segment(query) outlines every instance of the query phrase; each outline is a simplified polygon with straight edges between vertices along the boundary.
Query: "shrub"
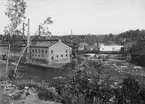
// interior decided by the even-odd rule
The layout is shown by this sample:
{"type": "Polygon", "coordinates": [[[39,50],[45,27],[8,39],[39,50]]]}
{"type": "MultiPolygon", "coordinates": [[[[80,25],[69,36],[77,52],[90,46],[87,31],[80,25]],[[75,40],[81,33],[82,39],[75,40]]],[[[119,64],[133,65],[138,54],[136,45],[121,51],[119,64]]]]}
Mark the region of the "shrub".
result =
{"type": "Polygon", "coordinates": [[[4,93],[0,91],[0,104],[10,104],[10,99],[8,95],[4,94],[2,94],[4,93]]]}
{"type": "Polygon", "coordinates": [[[53,98],[55,98],[53,93],[45,88],[40,87],[39,86],[36,90],[38,94],[38,97],[42,100],[49,100],[54,101],[55,99],[53,98]]]}
{"type": "Polygon", "coordinates": [[[31,88],[31,87],[35,89],[36,89],[37,94],[39,98],[39,99],[44,100],[58,101],[59,99],[59,98],[55,92],[51,89],[48,83],[41,82],[37,82],[37,81],[32,79],[30,80],[15,80],[14,83],[17,87],[18,86],[19,89],[21,90],[25,88],[25,86],[27,86],[31,88]]]}

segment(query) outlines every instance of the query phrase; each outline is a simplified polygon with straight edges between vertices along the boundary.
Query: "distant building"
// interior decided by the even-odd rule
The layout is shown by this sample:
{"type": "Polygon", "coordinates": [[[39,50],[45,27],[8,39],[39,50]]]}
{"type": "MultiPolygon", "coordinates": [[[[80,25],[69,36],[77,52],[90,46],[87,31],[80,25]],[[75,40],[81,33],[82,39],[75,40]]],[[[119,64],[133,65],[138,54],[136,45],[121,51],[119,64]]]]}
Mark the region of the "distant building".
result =
{"type": "Polygon", "coordinates": [[[78,49],[78,50],[82,51],[83,50],[89,50],[89,44],[84,42],[82,43],[80,43],[78,49]]]}
{"type": "Polygon", "coordinates": [[[0,44],[0,55],[7,54],[8,52],[8,45],[4,45],[0,44]]]}
{"type": "Polygon", "coordinates": [[[89,48],[90,51],[94,51],[96,49],[95,45],[90,45],[89,48]]]}
{"type": "Polygon", "coordinates": [[[112,44],[114,45],[107,45],[101,44],[100,47],[100,51],[120,51],[121,49],[122,48],[124,47],[121,45],[112,44]]]}
{"type": "Polygon", "coordinates": [[[37,63],[37,62],[39,63],[46,64],[51,65],[49,64],[65,63],[70,63],[71,59],[70,57],[71,53],[70,48],[69,46],[61,42],[61,40],[57,39],[57,40],[50,39],[45,41],[40,41],[36,42],[36,44],[35,45],[31,45],[30,48],[30,53],[31,61],[37,63]]]}
{"type": "Polygon", "coordinates": [[[127,51],[131,49],[136,43],[137,42],[126,42],[122,45],[124,46],[124,50],[127,51]]]}
{"type": "Polygon", "coordinates": [[[94,44],[89,46],[89,50],[92,51],[99,51],[100,47],[103,43],[94,43],[94,44]]]}

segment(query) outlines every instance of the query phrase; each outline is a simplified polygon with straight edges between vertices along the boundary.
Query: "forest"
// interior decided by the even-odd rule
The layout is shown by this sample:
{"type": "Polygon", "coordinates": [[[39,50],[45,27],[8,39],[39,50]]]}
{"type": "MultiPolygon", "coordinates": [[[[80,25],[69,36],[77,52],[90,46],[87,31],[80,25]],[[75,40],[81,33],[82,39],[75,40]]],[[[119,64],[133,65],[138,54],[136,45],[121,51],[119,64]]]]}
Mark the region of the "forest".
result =
{"type": "Polygon", "coordinates": [[[116,35],[117,34],[112,34],[112,33],[104,35],[99,35],[89,34],[83,35],[85,34],[81,35],[74,35],[70,36],[72,35],[58,36],[52,36],[56,38],[61,38],[62,40],[62,41],[66,42],[70,42],[72,38],[73,42],[77,43],[84,42],[88,43],[90,45],[94,44],[96,42],[108,44],[122,44],[124,42],[130,42],[137,41],[135,42],[142,40],[140,39],[145,39],[145,30],[141,30],[137,29],[138,30],[131,30],[124,32],[121,33],[116,35]]]}
{"type": "MultiPolygon", "coordinates": [[[[110,34],[102,35],[87,34],[79,35],[71,35],[57,36],[52,34],[52,37],[51,38],[59,38],[63,41],[61,42],[67,43],[71,43],[71,41],[72,41],[78,45],[79,43],[84,42],[88,43],[90,45],[94,45],[92,44],[97,43],[114,44],[118,44],[123,45],[123,43],[130,42],[137,42],[141,40],[144,40],[145,38],[145,30],[141,30],[137,29],[138,30],[131,30],[124,32],[121,33],[116,35],[111,33],[110,34]]],[[[13,45],[18,45],[20,46],[24,44],[24,42],[20,40],[25,39],[26,41],[27,36],[23,36],[18,34],[16,35],[11,36],[9,35],[0,35],[0,39],[2,44],[7,44],[8,42],[13,45]]],[[[46,39],[45,36],[32,35],[31,38],[31,40],[46,39]]],[[[51,37],[47,37],[49,38],[51,37]]]]}

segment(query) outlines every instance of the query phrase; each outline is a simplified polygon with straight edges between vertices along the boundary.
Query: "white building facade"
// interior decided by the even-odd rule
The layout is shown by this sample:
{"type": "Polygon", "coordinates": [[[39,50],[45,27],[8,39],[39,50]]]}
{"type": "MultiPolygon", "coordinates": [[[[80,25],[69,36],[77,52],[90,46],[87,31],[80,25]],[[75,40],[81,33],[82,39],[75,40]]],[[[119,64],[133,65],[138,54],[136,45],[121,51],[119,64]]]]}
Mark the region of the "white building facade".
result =
{"type": "Polygon", "coordinates": [[[123,46],[119,45],[107,45],[101,44],[100,47],[100,51],[120,51],[122,47],[123,49],[123,46]]]}
{"type": "Polygon", "coordinates": [[[71,61],[71,57],[70,59],[71,54],[70,47],[67,45],[63,43],[59,40],[57,41],[52,41],[38,42],[36,45],[32,46],[31,45],[30,52],[30,57],[32,58],[30,58],[32,62],[36,62],[44,64],[48,64],[48,65],[60,63],[70,63],[71,61]]]}

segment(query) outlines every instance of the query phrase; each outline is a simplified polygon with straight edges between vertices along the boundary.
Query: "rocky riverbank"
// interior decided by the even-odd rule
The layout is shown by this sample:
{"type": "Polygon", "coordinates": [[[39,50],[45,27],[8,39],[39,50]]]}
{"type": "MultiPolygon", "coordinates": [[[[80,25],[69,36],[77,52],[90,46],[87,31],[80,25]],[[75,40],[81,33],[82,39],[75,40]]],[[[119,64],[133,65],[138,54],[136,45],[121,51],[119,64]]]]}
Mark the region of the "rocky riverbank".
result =
{"type": "MultiPolygon", "coordinates": [[[[0,81],[0,104],[61,104],[59,103],[55,103],[57,102],[47,100],[47,101],[40,99],[40,96],[37,88],[25,86],[23,88],[19,88],[21,87],[16,85],[12,82],[10,81],[0,81]]],[[[57,94],[54,88],[48,88],[48,89],[50,92],[51,93],[57,96],[57,94]]]]}

